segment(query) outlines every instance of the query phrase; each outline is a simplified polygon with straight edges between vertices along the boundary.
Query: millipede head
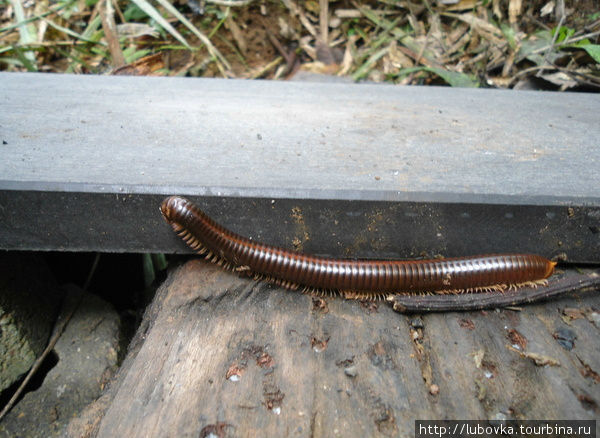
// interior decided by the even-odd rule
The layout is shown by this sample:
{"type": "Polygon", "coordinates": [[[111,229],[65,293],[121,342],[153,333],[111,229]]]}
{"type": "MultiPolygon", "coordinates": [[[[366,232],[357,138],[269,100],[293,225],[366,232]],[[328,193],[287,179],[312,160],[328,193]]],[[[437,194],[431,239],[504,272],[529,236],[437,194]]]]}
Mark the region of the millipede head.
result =
{"type": "Polygon", "coordinates": [[[551,276],[554,271],[555,267],[557,264],[557,262],[555,261],[548,261],[547,266],[546,272],[544,278],[547,278],[551,276]]]}
{"type": "Polygon", "coordinates": [[[163,216],[168,223],[172,224],[178,220],[176,219],[181,217],[182,213],[186,211],[186,206],[190,203],[185,199],[178,196],[170,196],[161,203],[160,210],[163,216]]]}

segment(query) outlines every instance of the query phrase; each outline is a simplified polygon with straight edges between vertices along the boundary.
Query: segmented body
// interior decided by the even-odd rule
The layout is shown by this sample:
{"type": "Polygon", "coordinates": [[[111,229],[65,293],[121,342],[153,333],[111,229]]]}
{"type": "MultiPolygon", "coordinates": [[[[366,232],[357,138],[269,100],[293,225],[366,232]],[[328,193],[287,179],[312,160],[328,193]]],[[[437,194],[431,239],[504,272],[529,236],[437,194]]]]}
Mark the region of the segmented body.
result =
{"type": "Polygon", "coordinates": [[[502,289],[508,286],[543,280],[552,274],[555,263],[541,256],[526,254],[508,254],[428,260],[402,261],[394,260],[348,260],[306,255],[259,243],[233,233],[217,223],[189,201],[181,197],[173,196],[166,199],[161,206],[162,214],[175,231],[194,249],[201,253],[209,253],[210,259],[232,269],[263,277],[292,289],[303,288],[310,291],[335,291],[361,298],[377,297],[392,293],[431,292],[443,293],[454,292],[474,292],[487,290],[502,289]]]}

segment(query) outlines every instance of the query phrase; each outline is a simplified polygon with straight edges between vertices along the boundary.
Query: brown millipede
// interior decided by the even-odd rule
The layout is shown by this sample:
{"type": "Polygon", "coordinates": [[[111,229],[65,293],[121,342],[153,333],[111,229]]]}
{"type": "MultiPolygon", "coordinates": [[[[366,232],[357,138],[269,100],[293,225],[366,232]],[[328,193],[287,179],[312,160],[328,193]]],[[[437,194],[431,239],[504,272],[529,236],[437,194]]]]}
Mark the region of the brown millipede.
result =
{"type": "Polygon", "coordinates": [[[348,260],[306,255],[252,241],[228,230],[217,223],[189,201],[181,197],[171,196],[164,200],[160,209],[165,219],[190,247],[202,254],[208,254],[207,258],[228,268],[262,278],[291,289],[303,288],[303,290],[320,293],[337,292],[348,298],[377,298],[399,293],[429,292],[442,293],[476,292],[506,289],[511,286],[525,283],[534,284],[541,283],[552,274],[556,263],[538,255],[524,254],[508,254],[428,260],[403,261],[393,260],[348,260]]]}

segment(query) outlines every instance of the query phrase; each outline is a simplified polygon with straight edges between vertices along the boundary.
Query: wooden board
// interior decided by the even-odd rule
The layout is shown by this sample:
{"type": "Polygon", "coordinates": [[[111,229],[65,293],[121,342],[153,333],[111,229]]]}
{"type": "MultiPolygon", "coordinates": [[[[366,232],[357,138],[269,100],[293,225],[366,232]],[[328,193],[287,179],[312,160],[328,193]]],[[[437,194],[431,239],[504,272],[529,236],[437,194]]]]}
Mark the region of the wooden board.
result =
{"type": "MultiPolygon", "coordinates": [[[[171,272],[149,308],[119,376],[88,418],[88,435],[98,428],[98,437],[129,436],[249,437],[256,436],[341,436],[345,437],[386,436],[414,436],[414,419],[596,419],[600,413],[600,349],[598,344],[600,296],[597,292],[576,293],[542,304],[524,306],[522,310],[406,315],[395,313],[386,303],[368,304],[334,298],[321,300],[237,276],[200,260],[192,260],[171,272]],[[538,366],[524,353],[541,355],[558,362],[560,366],[538,366]],[[555,333],[575,339],[571,351],[558,344],[555,333]]],[[[81,434],[81,429],[73,428],[73,435],[81,434]]]]}
{"type": "Polygon", "coordinates": [[[576,199],[600,202],[598,191],[600,152],[598,145],[600,102],[596,94],[493,90],[440,87],[405,87],[386,84],[332,84],[301,82],[77,75],[0,73],[0,124],[2,131],[0,174],[5,188],[10,181],[33,190],[93,191],[115,193],[172,193],[217,196],[374,200],[513,203],[550,205],[576,199]]]}
{"type": "Polygon", "coordinates": [[[190,196],[219,221],[241,233],[292,249],[297,237],[308,252],[351,257],[410,257],[423,253],[447,257],[509,250],[540,253],[550,258],[560,254],[574,262],[600,262],[600,145],[600,101],[595,94],[503,91],[363,84],[337,84],[203,79],[0,73],[0,249],[132,252],[173,252],[186,250],[162,222],[157,208],[164,195],[175,194],[190,196]]]}

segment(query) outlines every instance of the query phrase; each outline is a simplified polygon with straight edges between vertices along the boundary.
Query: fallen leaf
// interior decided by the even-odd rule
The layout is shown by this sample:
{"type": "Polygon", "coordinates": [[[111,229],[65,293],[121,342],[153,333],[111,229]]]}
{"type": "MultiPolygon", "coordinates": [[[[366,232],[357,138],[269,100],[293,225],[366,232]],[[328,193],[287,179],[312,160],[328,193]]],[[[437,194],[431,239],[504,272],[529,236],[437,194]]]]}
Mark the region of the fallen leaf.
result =
{"type": "Polygon", "coordinates": [[[158,37],[159,35],[158,31],[153,27],[143,23],[123,23],[116,26],[117,33],[120,37],[137,38],[144,36],[158,37]]]}
{"type": "Polygon", "coordinates": [[[112,73],[112,75],[146,76],[151,75],[155,72],[165,67],[161,53],[152,55],[141,58],[134,62],[115,69],[112,73]]]}
{"type": "Polygon", "coordinates": [[[486,352],[482,349],[480,349],[473,353],[470,354],[473,356],[476,367],[477,368],[479,369],[481,367],[485,353],[486,352]]]}
{"type": "Polygon", "coordinates": [[[526,349],[527,345],[527,339],[515,329],[511,329],[507,331],[507,336],[512,345],[516,345],[523,351],[526,349]]]}
{"type": "Polygon", "coordinates": [[[552,13],[553,13],[555,5],[554,1],[550,1],[544,5],[540,10],[540,16],[543,17],[552,13]]]}

